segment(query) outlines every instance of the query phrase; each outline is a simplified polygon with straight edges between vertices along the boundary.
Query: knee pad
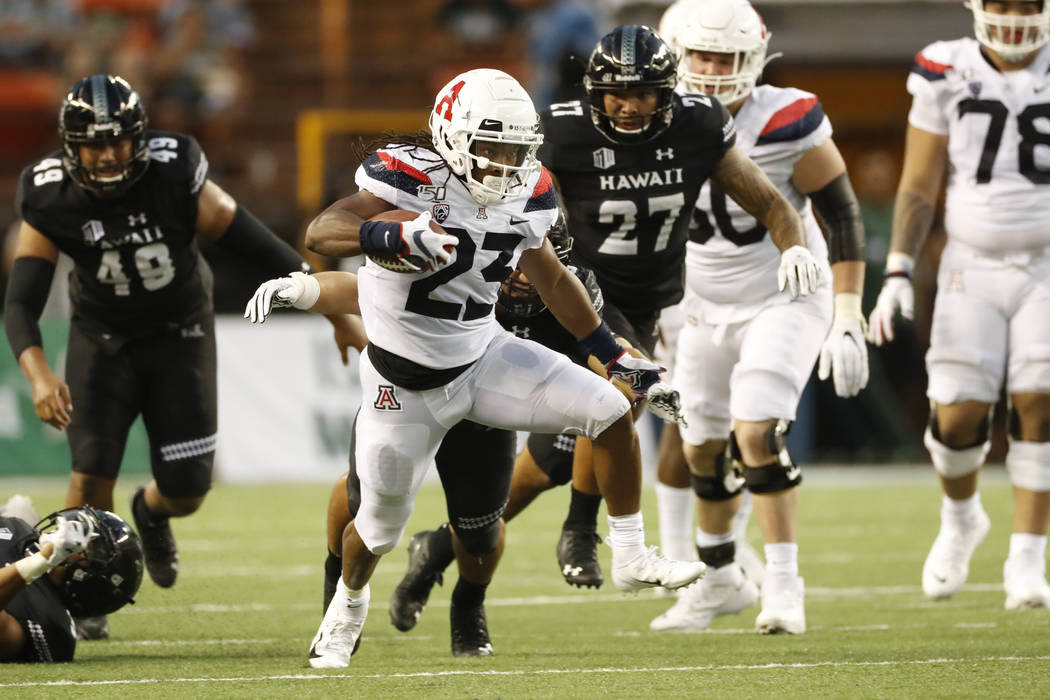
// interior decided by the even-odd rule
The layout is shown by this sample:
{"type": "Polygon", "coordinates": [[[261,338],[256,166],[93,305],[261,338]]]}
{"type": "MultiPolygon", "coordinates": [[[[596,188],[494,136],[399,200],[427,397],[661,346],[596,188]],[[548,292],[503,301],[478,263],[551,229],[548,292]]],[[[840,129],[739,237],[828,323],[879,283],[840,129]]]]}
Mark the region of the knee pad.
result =
{"type": "MultiPolygon", "coordinates": [[[[989,444],[993,407],[989,409],[988,415],[983,418],[977,429],[978,436],[976,441],[971,444],[956,448],[949,447],[944,445],[947,449],[958,451],[962,451],[989,444]]],[[[934,440],[943,445],[943,440],[935,411],[931,406],[929,421],[927,432],[934,440]]],[[[1011,410],[1011,415],[1016,421],[1016,414],[1011,410]]],[[[1016,429],[1019,431],[1019,422],[1016,429]]]]}
{"type": "Polygon", "coordinates": [[[214,457],[213,451],[192,458],[167,461],[155,457],[153,461],[153,475],[160,493],[169,498],[198,498],[207,494],[211,487],[214,457]]]}
{"type": "Polygon", "coordinates": [[[1011,482],[1014,486],[1032,491],[1043,492],[1050,491],[1050,442],[1028,442],[1011,439],[1009,449],[1005,459],[1005,463],[1011,482]]]}
{"type": "Polygon", "coordinates": [[[745,482],[749,491],[754,494],[765,494],[781,492],[798,486],[802,480],[800,467],[789,462],[786,466],[779,461],[765,466],[755,467],[745,466],[744,471],[745,482]]]}
{"type": "MultiPolygon", "coordinates": [[[[767,437],[767,443],[770,453],[774,455],[781,466],[789,466],[793,464],[786,445],[786,436],[790,430],[793,421],[785,419],[778,419],[771,425],[767,437]]],[[[731,430],[728,450],[731,458],[735,461],[743,464],[744,460],[734,431],[731,430]]]]}
{"type": "Polygon", "coordinates": [[[496,511],[482,516],[470,517],[453,517],[450,522],[457,537],[471,555],[480,557],[492,553],[498,546],[501,532],[500,519],[505,508],[505,504],[496,511]]]}
{"type": "Polygon", "coordinates": [[[402,536],[412,510],[412,498],[410,494],[405,494],[393,496],[369,493],[363,500],[354,522],[355,528],[367,548],[374,554],[381,555],[392,551],[402,536]]]}
{"type": "Polygon", "coordinates": [[[990,442],[986,440],[978,445],[959,450],[949,448],[937,439],[934,433],[935,421],[931,422],[924,434],[924,444],[930,454],[934,467],[938,474],[947,479],[959,478],[975,472],[984,462],[990,448],[990,442]]]}
{"type": "Polygon", "coordinates": [[[690,481],[696,495],[703,500],[716,501],[724,501],[732,499],[742,491],[745,481],[736,461],[728,464],[729,460],[725,454],[720,454],[715,461],[715,476],[700,476],[690,473],[690,481]]]}

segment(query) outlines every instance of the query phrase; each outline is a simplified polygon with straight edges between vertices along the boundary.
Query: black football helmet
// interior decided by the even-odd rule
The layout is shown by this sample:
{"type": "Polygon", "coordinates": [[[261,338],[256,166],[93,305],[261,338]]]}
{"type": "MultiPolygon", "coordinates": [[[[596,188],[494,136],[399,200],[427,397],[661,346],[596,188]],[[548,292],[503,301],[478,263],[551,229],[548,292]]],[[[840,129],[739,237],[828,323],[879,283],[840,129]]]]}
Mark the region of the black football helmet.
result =
{"type": "Polygon", "coordinates": [[[623,25],[602,37],[590,57],[583,83],[589,97],[591,118],[596,128],[611,141],[618,143],[640,143],[654,138],[670,125],[673,115],[673,98],[677,77],[677,61],[674,51],[649,27],[641,25],[623,25]],[[658,102],[648,126],[637,134],[620,131],[615,128],[605,108],[603,96],[605,92],[636,88],[649,88],[658,90],[658,102]]]}
{"type": "Polygon", "coordinates": [[[149,164],[149,150],[146,137],[147,117],[139,96],[122,77],[98,74],[80,80],[71,88],[63,101],[59,115],[59,133],[62,140],[63,153],[62,162],[73,181],[83,188],[101,197],[112,197],[121,195],[144,174],[149,164]],[[80,144],[98,144],[131,136],[132,142],[132,156],[116,176],[103,176],[82,164],[79,148],[80,144]]]}
{"type": "Polygon", "coordinates": [[[47,516],[34,527],[40,535],[57,527],[59,517],[67,519],[80,519],[90,523],[95,533],[81,554],[74,555],[65,561],[58,587],[66,607],[74,617],[92,617],[114,612],[128,603],[134,603],[133,597],[137,592],[142,581],[144,557],[140,538],[128,523],[114,513],[85,505],[58,511],[47,516]]]}
{"type": "MultiPolygon", "coordinates": [[[[515,270],[501,285],[498,295],[498,304],[510,315],[519,318],[527,318],[535,316],[545,310],[546,306],[532,283],[524,281],[520,278],[519,271],[515,270]]],[[[563,210],[559,209],[557,218],[545,234],[550,241],[559,260],[563,265],[568,263],[573,243],[573,237],[569,234],[563,210]]]]}

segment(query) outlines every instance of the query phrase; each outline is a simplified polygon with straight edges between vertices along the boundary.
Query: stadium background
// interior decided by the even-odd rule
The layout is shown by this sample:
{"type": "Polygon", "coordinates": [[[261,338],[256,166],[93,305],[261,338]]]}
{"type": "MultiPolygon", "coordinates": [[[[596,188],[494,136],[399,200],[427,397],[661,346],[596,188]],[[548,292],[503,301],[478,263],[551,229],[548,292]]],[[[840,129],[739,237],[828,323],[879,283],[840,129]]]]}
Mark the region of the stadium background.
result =
{"type": "MultiPolygon", "coordinates": [[[[5,283],[17,221],[12,205],[20,168],[58,147],[55,115],[64,90],[82,75],[104,71],[124,75],[143,96],[153,128],[191,132],[200,140],[212,164],[211,177],[288,241],[296,245],[309,219],[332,200],[353,192],[352,142],[386,131],[422,128],[434,92],[450,76],[468,67],[500,67],[523,79],[538,104],[571,97],[579,70],[571,55],[623,20],[655,24],[666,3],[586,0],[400,0],[394,13],[390,4],[351,0],[0,0],[0,202],[0,231],[6,231],[1,281],[5,283]]],[[[769,53],[783,52],[764,73],[766,82],[812,90],[822,99],[864,210],[869,260],[865,310],[872,308],[880,283],[909,102],[904,82],[914,54],[932,40],[971,34],[971,16],[959,0],[844,2],[754,1],[773,34],[769,53]]],[[[350,423],[357,401],[356,366],[341,368],[321,320],[287,313],[258,329],[239,318],[254,285],[235,259],[208,248],[204,251],[216,272],[216,302],[219,312],[220,432],[216,467],[221,480],[329,479],[344,470],[350,423]]],[[[920,441],[927,411],[922,360],[927,338],[936,260],[943,234],[934,234],[917,273],[917,324],[891,347],[871,350],[872,382],[857,400],[837,400],[830,386],[810,381],[791,440],[799,462],[861,463],[926,460],[920,441]]],[[[0,356],[0,474],[66,474],[69,456],[62,435],[35,420],[28,386],[9,351],[0,356]]],[[[61,363],[68,312],[58,274],[44,328],[48,357],[61,363]]],[[[146,469],[144,432],[136,426],[125,460],[125,471],[146,469]]],[[[1002,420],[996,429],[992,461],[1002,460],[1002,420]]],[[[328,267],[339,261],[314,260],[328,267]]]]}

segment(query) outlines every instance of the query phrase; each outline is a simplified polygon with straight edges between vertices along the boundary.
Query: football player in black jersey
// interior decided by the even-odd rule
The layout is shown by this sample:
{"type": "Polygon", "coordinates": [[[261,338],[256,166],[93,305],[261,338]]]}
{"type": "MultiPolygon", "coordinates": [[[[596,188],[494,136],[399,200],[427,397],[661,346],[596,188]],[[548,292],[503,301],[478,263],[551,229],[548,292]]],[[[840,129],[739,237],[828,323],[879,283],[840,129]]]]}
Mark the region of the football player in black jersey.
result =
{"type": "MultiPolygon", "coordinates": [[[[584,80],[587,99],[554,104],[540,113],[545,139],[537,155],[555,178],[567,212],[569,228],[575,238],[574,259],[595,272],[605,299],[604,321],[641,356],[651,357],[657,338],[657,322],[661,309],[676,303],[683,297],[683,267],[690,217],[702,184],[709,178],[767,228],[782,254],[779,279],[793,297],[808,294],[819,286],[819,267],[805,245],[805,233],[798,213],[753,161],[735,146],[735,123],[726,108],[710,95],[676,95],[677,71],[675,53],[650,27],[624,24],[601,38],[591,55],[584,80]]],[[[583,555],[562,571],[583,572],[586,581],[599,576],[596,547],[582,545],[596,540],[594,528],[563,530],[561,548],[583,555]]],[[[579,513],[574,522],[597,521],[598,502],[578,495],[575,487],[570,510],[579,513]]],[[[576,460],[585,473],[574,477],[574,484],[588,479],[585,459],[576,460]]],[[[581,577],[565,575],[568,582],[578,585],[581,577]]],[[[587,441],[579,440],[576,449],[585,453],[587,441]]]]}
{"type": "Polygon", "coordinates": [[[141,542],[128,523],[112,513],[87,506],[52,513],[34,527],[25,520],[10,513],[0,514],[0,662],[65,662],[73,659],[77,639],[71,615],[98,616],[114,612],[132,601],[142,580],[143,558],[141,542]]]}
{"type": "MultiPolygon", "coordinates": [[[[301,257],[208,177],[208,161],[192,136],[147,130],[146,113],[137,93],[122,78],[99,74],[78,81],[63,100],[58,120],[62,149],[25,168],[18,185],[17,208],[22,220],[6,295],[4,322],[11,347],[32,387],[38,418],[67,432],[72,456],[72,474],[65,504],[113,509],[113,492],[130,424],[141,413],[150,440],[153,480],[133,493],[132,514],[145,543],[147,568],[156,585],[169,588],[176,580],[178,557],[168,518],[193,514],[210,487],[217,428],[216,365],[211,271],[199,252],[198,236],[214,242],[257,268],[261,279],[307,268],[301,257]],[[60,251],[75,262],[69,286],[73,307],[65,379],[55,374],[44,355],[38,323],[60,251]]],[[[359,319],[331,315],[336,341],[345,363],[347,346],[364,347],[364,334],[359,319]]]]}

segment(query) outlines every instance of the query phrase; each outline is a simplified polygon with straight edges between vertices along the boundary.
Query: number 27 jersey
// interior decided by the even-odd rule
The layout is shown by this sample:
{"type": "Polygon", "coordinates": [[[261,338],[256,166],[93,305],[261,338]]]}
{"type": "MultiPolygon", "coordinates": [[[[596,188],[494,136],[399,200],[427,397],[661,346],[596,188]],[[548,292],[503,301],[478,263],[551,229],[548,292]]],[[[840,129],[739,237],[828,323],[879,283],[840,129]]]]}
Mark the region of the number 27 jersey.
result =
{"type": "Polygon", "coordinates": [[[906,86],[914,97],[908,123],[922,130],[948,136],[949,170],[945,211],[945,227],[950,238],[985,251],[1018,251],[1050,245],[1050,72],[1050,43],[1042,48],[1029,66],[1018,71],[1000,72],[982,55],[980,44],[972,38],[933,43],[918,53],[906,86]]]}

